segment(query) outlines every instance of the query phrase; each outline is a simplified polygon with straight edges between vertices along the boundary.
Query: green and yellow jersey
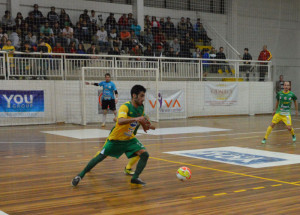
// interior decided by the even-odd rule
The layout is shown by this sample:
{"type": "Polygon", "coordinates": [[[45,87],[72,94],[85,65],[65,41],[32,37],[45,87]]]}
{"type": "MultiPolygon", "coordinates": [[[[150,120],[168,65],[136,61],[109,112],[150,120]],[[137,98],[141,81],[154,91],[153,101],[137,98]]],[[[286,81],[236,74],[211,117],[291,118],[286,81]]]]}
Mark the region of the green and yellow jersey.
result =
{"type": "MultiPolygon", "coordinates": [[[[109,134],[108,138],[109,140],[113,140],[124,141],[130,140],[134,138],[140,125],[139,124],[138,122],[133,122],[129,124],[123,125],[119,125],[117,120],[115,127],[111,130],[110,136],[109,134]]],[[[137,117],[144,116],[144,106],[140,106],[136,108],[132,105],[131,101],[124,103],[120,108],[118,114],[118,119],[120,118],[124,118],[128,119],[137,117]]]]}
{"type": "Polygon", "coordinates": [[[284,91],[280,91],[279,93],[278,91],[276,98],[279,103],[278,107],[276,111],[276,114],[284,115],[287,116],[291,114],[291,108],[292,102],[297,100],[297,98],[295,94],[293,92],[289,91],[285,93],[284,91]]]}

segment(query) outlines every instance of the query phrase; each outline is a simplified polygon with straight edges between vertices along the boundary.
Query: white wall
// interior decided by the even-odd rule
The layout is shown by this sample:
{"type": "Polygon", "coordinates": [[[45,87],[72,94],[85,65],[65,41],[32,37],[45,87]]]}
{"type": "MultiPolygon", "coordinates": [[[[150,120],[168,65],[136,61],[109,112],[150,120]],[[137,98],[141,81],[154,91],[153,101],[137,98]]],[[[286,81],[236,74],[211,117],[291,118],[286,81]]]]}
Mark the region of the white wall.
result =
{"type": "MultiPolygon", "coordinates": [[[[271,82],[259,83],[261,82],[238,82],[238,101],[236,105],[232,106],[204,106],[204,86],[205,82],[191,82],[181,81],[179,82],[159,82],[159,90],[182,89],[185,93],[185,98],[186,102],[185,107],[185,113],[173,114],[161,114],[160,119],[170,119],[181,118],[185,116],[190,117],[197,116],[220,115],[253,114],[264,113],[271,113],[273,108],[273,98],[272,100],[273,88],[271,82]]],[[[73,123],[81,124],[81,100],[82,102],[80,83],[82,82],[76,81],[6,81],[0,80],[1,90],[44,90],[45,100],[45,118],[1,118],[0,123],[1,126],[10,125],[45,124],[60,122],[73,123]]],[[[98,114],[98,105],[97,90],[100,88],[87,86],[86,88],[86,108],[87,122],[100,122],[102,116],[98,114]]],[[[119,91],[127,90],[129,92],[130,88],[137,83],[133,81],[115,81],[119,91]]],[[[138,82],[143,85],[149,90],[155,90],[155,82],[145,82],[138,82]]],[[[112,121],[112,115],[110,115],[107,120],[112,121]]]]}

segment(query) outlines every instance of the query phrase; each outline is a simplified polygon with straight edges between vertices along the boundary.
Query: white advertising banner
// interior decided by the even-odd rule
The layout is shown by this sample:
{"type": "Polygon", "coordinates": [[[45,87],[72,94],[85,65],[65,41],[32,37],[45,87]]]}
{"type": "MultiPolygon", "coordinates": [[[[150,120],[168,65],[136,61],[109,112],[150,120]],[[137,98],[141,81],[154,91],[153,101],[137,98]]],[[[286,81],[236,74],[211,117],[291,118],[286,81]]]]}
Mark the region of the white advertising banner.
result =
{"type": "Polygon", "coordinates": [[[208,106],[226,106],[235,105],[237,104],[238,94],[238,84],[236,83],[205,83],[205,96],[204,94],[205,101],[205,105],[208,106]]]}

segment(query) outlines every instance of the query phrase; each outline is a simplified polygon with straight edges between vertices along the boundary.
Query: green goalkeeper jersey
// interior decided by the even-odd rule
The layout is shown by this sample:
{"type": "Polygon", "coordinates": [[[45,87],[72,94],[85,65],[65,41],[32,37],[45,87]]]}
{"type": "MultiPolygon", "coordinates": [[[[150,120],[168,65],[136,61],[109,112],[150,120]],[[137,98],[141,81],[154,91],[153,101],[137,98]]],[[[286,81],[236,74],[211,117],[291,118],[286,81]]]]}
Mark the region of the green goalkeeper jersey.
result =
{"type": "Polygon", "coordinates": [[[295,94],[293,92],[289,91],[286,93],[283,92],[285,91],[280,91],[279,93],[278,91],[276,98],[279,103],[278,107],[276,111],[276,114],[285,115],[290,115],[291,113],[291,106],[293,101],[295,101],[296,103],[297,98],[295,94]]]}

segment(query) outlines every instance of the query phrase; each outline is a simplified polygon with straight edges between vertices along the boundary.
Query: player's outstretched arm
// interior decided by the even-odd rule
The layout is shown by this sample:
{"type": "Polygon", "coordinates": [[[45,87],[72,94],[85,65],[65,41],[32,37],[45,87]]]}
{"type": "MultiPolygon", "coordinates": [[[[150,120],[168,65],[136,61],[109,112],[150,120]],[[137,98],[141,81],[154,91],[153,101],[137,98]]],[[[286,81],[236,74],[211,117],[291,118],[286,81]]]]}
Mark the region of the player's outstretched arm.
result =
{"type": "Polygon", "coordinates": [[[86,85],[90,85],[99,86],[99,83],[97,83],[85,82],[86,85]]]}

